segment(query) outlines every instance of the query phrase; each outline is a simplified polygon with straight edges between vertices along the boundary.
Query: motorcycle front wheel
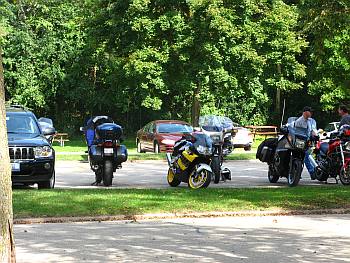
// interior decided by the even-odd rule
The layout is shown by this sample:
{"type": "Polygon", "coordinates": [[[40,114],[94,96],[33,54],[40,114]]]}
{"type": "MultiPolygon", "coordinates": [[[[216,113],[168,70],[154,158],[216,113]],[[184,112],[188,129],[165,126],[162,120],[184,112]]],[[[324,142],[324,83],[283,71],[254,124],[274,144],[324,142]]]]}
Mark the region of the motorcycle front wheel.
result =
{"type": "Polygon", "coordinates": [[[302,163],[301,160],[295,159],[294,159],[291,164],[290,170],[287,178],[288,182],[288,186],[293,187],[297,186],[298,185],[301,178],[302,169],[303,169],[302,163]]]}
{"type": "Polygon", "coordinates": [[[112,185],[113,173],[113,164],[111,160],[106,160],[104,164],[103,175],[103,182],[104,186],[110,186],[112,185]]]}
{"type": "Polygon", "coordinates": [[[192,189],[207,188],[209,185],[211,181],[212,173],[207,170],[204,169],[198,173],[195,170],[189,177],[188,182],[188,186],[192,189]]]}
{"type": "Polygon", "coordinates": [[[213,171],[214,177],[214,184],[218,184],[220,180],[221,174],[221,170],[220,157],[218,156],[214,156],[211,162],[211,167],[213,171]]]}
{"type": "Polygon", "coordinates": [[[350,167],[347,167],[347,169],[344,169],[344,165],[341,169],[339,176],[339,178],[342,184],[347,186],[350,185],[350,167]]]}
{"type": "Polygon", "coordinates": [[[176,176],[171,168],[169,168],[168,171],[167,178],[168,184],[172,187],[177,187],[181,182],[177,176],[176,176]]]}
{"type": "Polygon", "coordinates": [[[279,175],[277,173],[275,169],[272,165],[269,165],[268,176],[269,182],[272,183],[277,183],[279,179],[279,175]]]}

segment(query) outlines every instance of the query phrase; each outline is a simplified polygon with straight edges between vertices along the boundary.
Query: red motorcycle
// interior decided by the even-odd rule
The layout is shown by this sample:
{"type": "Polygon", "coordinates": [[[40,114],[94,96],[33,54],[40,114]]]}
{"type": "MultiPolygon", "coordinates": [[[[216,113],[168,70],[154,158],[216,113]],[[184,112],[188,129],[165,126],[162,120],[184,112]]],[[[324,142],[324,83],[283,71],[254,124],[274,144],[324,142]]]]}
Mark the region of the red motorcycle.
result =
{"type": "Polygon", "coordinates": [[[335,178],[338,183],[338,177],[343,185],[350,185],[350,125],[345,125],[340,128],[339,132],[333,134],[333,135],[329,142],[318,142],[314,151],[316,158],[317,167],[316,168],[316,179],[320,181],[326,181],[330,178],[335,178]]]}

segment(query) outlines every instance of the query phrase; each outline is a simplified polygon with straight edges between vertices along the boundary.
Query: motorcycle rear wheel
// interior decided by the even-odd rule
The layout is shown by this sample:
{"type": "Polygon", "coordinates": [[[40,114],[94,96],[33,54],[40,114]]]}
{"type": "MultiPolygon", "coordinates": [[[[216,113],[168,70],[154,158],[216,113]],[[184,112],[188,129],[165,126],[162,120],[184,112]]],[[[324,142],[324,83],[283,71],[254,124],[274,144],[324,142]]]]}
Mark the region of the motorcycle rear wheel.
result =
{"type": "Polygon", "coordinates": [[[113,164],[111,160],[106,160],[104,164],[103,175],[103,182],[104,186],[110,186],[112,185],[113,173],[113,164]]]}
{"type": "Polygon", "coordinates": [[[279,179],[279,176],[272,165],[269,165],[268,176],[269,182],[272,183],[277,183],[279,179]]]}
{"type": "Polygon", "coordinates": [[[209,185],[211,181],[212,173],[204,169],[198,175],[196,171],[194,171],[189,177],[188,182],[188,186],[192,189],[207,188],[209,185]]]}
{"type": "Polygon", "coordinates": [[[339,177],[339,178],[342,184],[347,186],[350,185],[350,167],[347,167],[346,171],[343,166],[340,172],[339,177]]]}
{"type": "Polygon", "coordinates": [[[176,176],[171,168],[169,168],[168,171],[167,178],[168,184],[172,187],[177,187],[181,182],[177,176],[176,176]]]}
{"type": "Polygon", "coordinates": [[[294,159],[291,164],[292,167],[291,167],[287,177],[288,185],[288,186],[293,187],[297,186],[298,185],[301,178],[302,168],[303,168],[301,160],[295,159],[294,159]]]}
{"type": "Polygon", "coordinates": [[[317,167],[315,172],[315,176],[318,181],[323,182],[327,181],[329,177],[328,174],[323,171],[318,167],[317,167]]]}

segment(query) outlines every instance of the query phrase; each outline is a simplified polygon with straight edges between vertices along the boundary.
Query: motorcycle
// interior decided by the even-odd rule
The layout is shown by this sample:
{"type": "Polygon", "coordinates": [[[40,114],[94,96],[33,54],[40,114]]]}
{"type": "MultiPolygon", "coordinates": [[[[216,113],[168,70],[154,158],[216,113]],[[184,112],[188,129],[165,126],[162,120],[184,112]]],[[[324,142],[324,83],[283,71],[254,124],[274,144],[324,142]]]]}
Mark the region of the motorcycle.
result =
{"type": "Polygon", "coordinates": [[[288,186],[292,187],[297,186],[300,180],[304,165],[305,154],[308,149],[312,145],[313,139],[308,133],[308,129],[295,121],[298,118],[292,117],[288,119],[288,124],[281,128],[281,135],[279,138],[269,139],[263,142],[259,147],[257,152],[257,156],[262,162],[266,162],[268,165],[268,178],[270,183],[277,183],[280,178],[285,177],[287,178],[288,186]]]}
{"type": "Polygon", "coordinates": [[[231,173],[229,169],[222,166],[224,158],[228,155],[233,151],[232,134],[237,131],[234,130],[232,120],[226,117],[212,115],[200,116],[199,123],[200,127],[204,133],[208,135],[213,141],[213,155],[211,165],[213,171],[214,179],[215,184],[219,183],[220,179],[224,181],[227,180],[231,180],[231,173]]]}
{"type": "Polygon", "coordinates": [[[212,159],[213,148],[212,147],[212,143],[210,139],[206,134],[200,133],[194,133],[183,136],[183,138],[175,143],[174,149],[173,153],[166,153],[166,156],[169,167],[167,177],[168,184],[172,187],[177,187],[182,181],[188,184],[189,188],[196,189],[208,187],[211,181],[213,171],[210,166],[212,159]]]}
{"type": "Polygon", "coordinates": [[[81,128],[85,135],[88,146],[88,156],[91,169],[95,174],[95,183],[92,185],[99,185],[102,181],[104,186],[112,186],[113,174],[117,169],[123,168],[121,164],[127,160],[128,155],[126,147],[120,143],[122,142],[123,131],[122,127],[114,123],[112,119],[106,116],[97,116],[88,120],[86,126],[81,128]]]}
{"type": "Polygon", "coordinates": [[[338,177],[343,185],[350,185],[350,125],[345,125],[340,128],[338,132],[333,133],[329,141],[330,142],[323,142],[319,141],[316,146],[314,151],[316,162],[316,171],[315,176],[317,180],[327,182],[328,178],[334,178],[338,183],[338,177]]]}

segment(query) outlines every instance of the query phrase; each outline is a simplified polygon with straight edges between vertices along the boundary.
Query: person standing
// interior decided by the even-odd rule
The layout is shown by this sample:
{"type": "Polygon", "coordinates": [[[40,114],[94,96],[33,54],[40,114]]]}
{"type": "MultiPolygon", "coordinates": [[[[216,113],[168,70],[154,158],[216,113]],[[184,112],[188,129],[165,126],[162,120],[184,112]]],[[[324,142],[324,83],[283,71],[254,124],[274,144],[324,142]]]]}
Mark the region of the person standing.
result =
{"type": "Polygon", "coordinates": [[[350,125],[350,116],[348,108],[344,105],[340,105],[338,109],[339,116],[341,117],[341,122],[340,120],[339,128],[346,124],[349,125],[350,125]]]}
{"type": "MultiPolygon", "coordinates": [[[[309,136],[314,137],[318,136],[317,125],[316,121],[312,118],[313,111],[311,107],[307,106],[304,106],[302,116],[295,121],[296,125],[297,123],[299,127],[304,127],[308,129],[308,132],[309,136]]],[[[311,160],[312,156],[308,149],[305,153],[305,157],[304,162],[312,180],[316,180],[315,171],[316,173],[316,168],[311,160]]]]}

